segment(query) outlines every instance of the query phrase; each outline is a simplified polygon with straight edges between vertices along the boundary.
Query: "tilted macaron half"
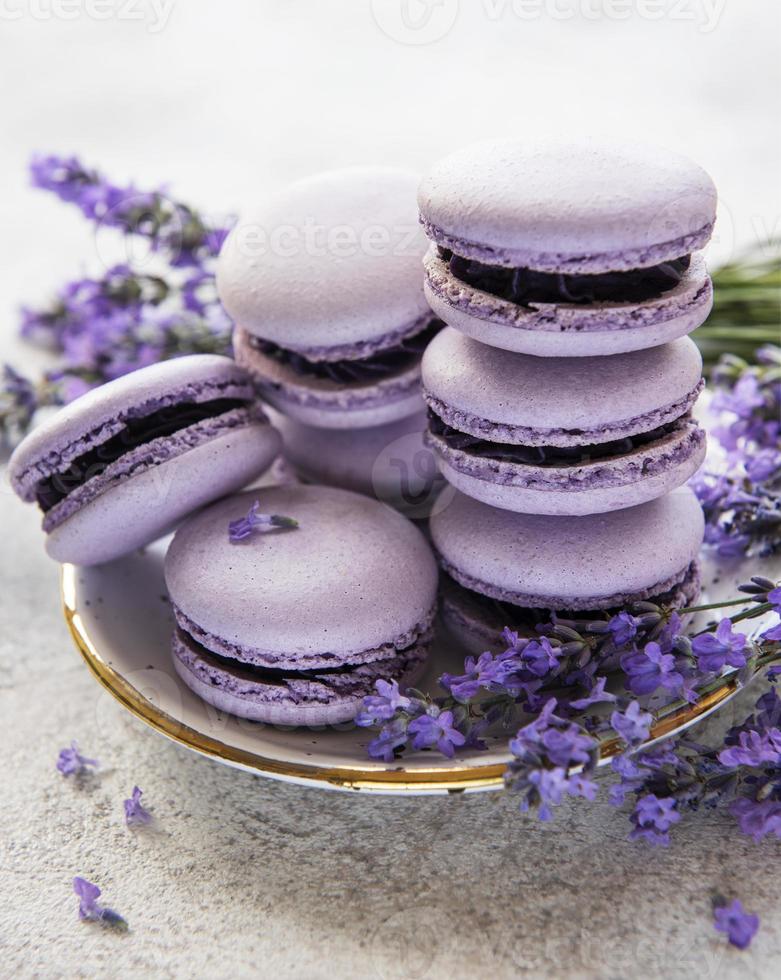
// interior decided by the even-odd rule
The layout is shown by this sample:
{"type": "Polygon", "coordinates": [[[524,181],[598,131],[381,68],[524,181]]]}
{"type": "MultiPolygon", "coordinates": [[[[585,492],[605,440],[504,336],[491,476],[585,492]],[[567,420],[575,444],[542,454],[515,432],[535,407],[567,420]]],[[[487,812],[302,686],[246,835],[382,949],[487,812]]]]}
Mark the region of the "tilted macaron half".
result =
{"type": "Polygon", "coordinates": [[[502,351],[446,327],[430,345],[423,360],[424,394],[430,409],[428,439],[446,479],[464,493],[495,506],[530,514],[583,515],[628,507],[658,497],[683,484],[699,467],[705,455],[706,436],[690,412],[703,386],[701,356],[691,338],[682,338],[660,347],[602,358],[543,358],[502,351]]]}
{"type": "Polygon", "coordinates": [[[518,514],[489,506],[459,493],[431,518],[431,538],[447,577],[443,585],[443,612],[448,623],[478,652],[501,643],[502,628],[526,630],[552,610],[570,613],[576,618],[595,619],[602,612],[615,610],[643,600],[678,609],[695,602],[700,586],[698,555],[703,540],[704,522],[701,507],[690,489],[683,487],[657,500],[611,513],[568,518],[518,514]]]}
{"type": "Polygon", "coordinates": [[[17,448],[8,464],[12,486],[19,496],[41,507],[48,554],[58,561],[87,565],[109,561],[146,544],[172,529],[178,521],[198,507],[243,487],[267,468],[281,448],[281,439],[256,402],[251,378],[229,358],[213,355],[192,355],[145,367],[88,392],[43,422],[17,448]]]}
{"type": "Polygon", "coordinates": [[[716,191],[708,173],[682,155],[644,144],[524,138],[487,141],[468,146],[436,164],[420,185],[419,198],[420,217],[433,244],[426,257],[426,294],[435,313],[451,325],[493,346],[540,356],[580,356],[603,355],[653,347],[687,334],[703,323],[712,307],[712,286],[700,250],[709,240],[715,219],[716,191]]]}
{"type": "Polygon", "coordinates": [[[185,683],[207,703],[238,716],[269,723],[315,725],[343,722],[352,719],[377,679],[411,681],[423,666],[431,634],[437,593],[437,565],[422,534],[402,516],[379,502],[341,489],[310,486],[266,488],[227,498],[191,517],[176,533],[165,559],[165,576],[177,623],[173,641],[174,666],[185,683]],[[229,523],[245,516],[255,500],[261,513],[282,515],[298,521],[298,527],[262,530],[235,544],[229,540],[229,523]]]}
{"type": "Polygon", "coordinates": [[[286,417],[270,408],[270,418],[283,436],[285,459],[293,465],[297,474],[304,480],[339,487],[368,495],[394,507],[411,519],[427,518],[444,482],[433,453],[424,443],[427,420],[425,410],[387,425],[352,430],[319,429],[286,417]]]}
{"type": "Polygon", "coordinates": [[[319,428],[351,428],[381,425],[420,411],[420,358],[425,345],[441,324],[434,318],[423,293],[421,262],[427,243],[417,219],[415,196],[419,178],[415,174],[386,168],[358,168],[331,172],[301,180],[242,217],[225,242],[218,264],[217,283],[221,300],[236,324],[234,343],[237,360],[254,374],[267,401],[289,416],[319,428]]]}

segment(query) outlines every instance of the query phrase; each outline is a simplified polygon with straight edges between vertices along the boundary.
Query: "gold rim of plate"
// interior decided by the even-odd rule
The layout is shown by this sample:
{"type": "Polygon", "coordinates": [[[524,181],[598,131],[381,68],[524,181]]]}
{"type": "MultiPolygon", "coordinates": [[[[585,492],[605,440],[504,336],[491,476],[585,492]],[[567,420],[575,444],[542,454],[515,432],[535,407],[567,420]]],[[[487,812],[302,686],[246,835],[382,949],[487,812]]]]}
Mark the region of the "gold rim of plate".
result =
{"type": "MultiPolygon", "coordinates": [[[[76,646],[95,678],[121,704],[134,715],[169,738],[197,752],[270,777],[355,791],[366,790],[385,794],[434,793],[502,789],[505,763],[466,767],[450,764],[439,767],[405,769],[402,760],[392,769],[384,770],[356,764],[348,767],[290,763],[231,746],[191,728],[162,711],[143,696],[104,660],[88,632],[77,605],[76,566],[64,564],[61,573],[61,596],[66,623],[76,646]]],[[[649,743],[682,729],[708,714],[735,693],[738,680],[733,676],[724,678],[724,683],[692,705],[685,705],[658,719],[651,728],[649,743]]],[[[622,750],[620,740],[614,738],[602,742],[600,749],[600,760],[608,759],[622,750]]]]}

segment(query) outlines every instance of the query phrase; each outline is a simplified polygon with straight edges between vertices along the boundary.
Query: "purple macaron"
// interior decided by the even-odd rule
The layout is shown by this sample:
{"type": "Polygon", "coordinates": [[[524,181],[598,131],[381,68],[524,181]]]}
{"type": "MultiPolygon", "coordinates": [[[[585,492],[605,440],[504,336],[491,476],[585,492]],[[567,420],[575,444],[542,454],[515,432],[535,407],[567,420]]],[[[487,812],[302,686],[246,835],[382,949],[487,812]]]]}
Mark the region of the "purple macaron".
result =
{"type": "Polygon", "coordinates": [[[47,551],[57,561],[88,565],[111,561],[167,533],[189,512],[243,487],[267,468],[281,449],[281,439],[257,404],[251,378],[229,358],[213,355],[192,355],[149,366],[90,391],[43,422],[18,446],[9,463],[10,480],[16,493],[25,501],[36,502],[42,511],[47,551]]]}
{"type": "Polygon", "coordinates": [[[464,493],[494,506],[529,514],[582,515],[629,507],[656,498],[685,483],[701,465],[706,449],[706,435],[691,413],[703,385],[701,354],[688,336],[655,348],[598,358],[541,358],[492,348],[448,327],[432,341],[423,358],[424,394],[429,406],[428,441],[447,480],[464,493]]]}
{"type": "Polygon", "coordinates": [[[256,377],[265,400],[288,416],[314,427],[351,429],[384,425],[420,411],[420,359],[426,344],[440,326],[424,297],[421,264],[428,243],[418,223],[415,199],[418,175],[386,168],[356,168],[322,174],[299,181],[240,218],[225,243],[218,263],[217,286],[223,304],[235,321],[234,346],[237,360],[256,377]]]}
{"type": "Polygon", "coordinates": [[[378,501],[340,489],[311,486],[290,486],[263,489],[224,499],[190,518],[178,529],[165,559],[165,576],[177,623],[173,639],[174,666],[182,679],[199,697],[220,710],[256,721],[295,725],[334,724],[351,720],[377,679],[411,681],[423,667],[431,635],[437,592],[437,564],[422,534],[406,519],[378,501]],[[263,529],[234,544],[229,538],[229,524],[245,516],[256,500],[260,513],[282,515],[297,522],[297,527],[263,529]]]}
{"type": "Polygon", "coordinates": [[[681,608],[695,602],[700,590],[699,552],[705,531],[702,509],[691,490],[683,487],[655,501],[610,513],[568,518],[519,514],[492,507],[459,493],[430,519],[431,537],[446,575],[443,581],[443,613],[448,624],[477,652],[500,646],[503,627],[526,631],[552,610],[588,620],[639,601],[648,601],[671,608],[681,608]]]}
{"type": "Polygon", "coordinates": [[[712,306],[712,286],[700,251],[709,240],[715,219],[716,191],[708,173],[682,155],[642,144],[524,138],[486,141],[465,148],[437,163],[419,187],[420,216],[432,246],[426,258],[426,294],[435,313],[452,326],[495,347],[541,356],[580,356],[603,355],[652,347],[686,335],[704,322],[712,306]]]}

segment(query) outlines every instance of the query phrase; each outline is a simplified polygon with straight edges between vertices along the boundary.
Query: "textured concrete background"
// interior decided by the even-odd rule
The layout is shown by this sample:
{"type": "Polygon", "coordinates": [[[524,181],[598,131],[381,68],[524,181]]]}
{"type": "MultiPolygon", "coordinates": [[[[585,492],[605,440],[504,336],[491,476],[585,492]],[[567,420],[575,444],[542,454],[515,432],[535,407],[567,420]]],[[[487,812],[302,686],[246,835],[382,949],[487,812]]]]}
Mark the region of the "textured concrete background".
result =
{"type": "MultiPolygon", "coordinates": [[[[779,842],[757,845],[735,833],[729,817],[705,812],[685,821],[667,852],[627,843],[627,814],[572,800],[549,826],[519,817],[511,800],[493,796],[398,800],[344,796],[267,782],[196,757],[141,726],[98,688],[70,643],[59,609],[57,570],[42,552],[37,515],[14,500],[4,483],[0,495],[2,578],[0,601],[0,712],[5,749],[0,834],[0,976],[299,977],[776,977],[781,959],[779,842]],[[712,930],[709,901],[713,891],[741,897],[764,921],[750,951],[740,955],[712,930]],[[78,924],[70,882],[75,873],[95,880],[132,927],[125,936],[78,924]],[[74,738],[103,761],[102,773],[81,786],[53,771],[58,749],[74,738]],[[121,804],[137,782],[157,817],[155,830],[131,833],[123,825],[121,804]]],[[[483,132],[591,129],[648,136],[690,152],[713,172],[726,203],[715,253],[720,256],[779,227],[777,98],[779,9],[757,0],[718,2],[712,30],[706,16],[715,4],[689,0],[660,20],[585,16],[600,3],[558,3],[576,14],[565,22],[545,14],[522,22],[507,5],[445,1],[435,13],[455,18],[446,36],[426,45],[402,45],[379,29],[370,12],[383,4],[291,0],[175,3],[164,29],[155,32],[150,4],[134,5],[147,19],[61,17],[55,0],[38,0],[37,14],[8,19],[16,4],[0,4],[0,109],[3,121],[0,198],[0,353],[27,368],[35,358],[13,339],[18,302],[41,302],[66,276],[99,268],[107,249],[71,210],[25,188],[24,163],[33,148],[77,152],[114,175],[153,185],[168,178],[181,196],[227,212],[263,189],[319,168],[378,161],[417,166],[483,132]]],[[[747,713],[752,693],[718,725],[747,713]]]]}

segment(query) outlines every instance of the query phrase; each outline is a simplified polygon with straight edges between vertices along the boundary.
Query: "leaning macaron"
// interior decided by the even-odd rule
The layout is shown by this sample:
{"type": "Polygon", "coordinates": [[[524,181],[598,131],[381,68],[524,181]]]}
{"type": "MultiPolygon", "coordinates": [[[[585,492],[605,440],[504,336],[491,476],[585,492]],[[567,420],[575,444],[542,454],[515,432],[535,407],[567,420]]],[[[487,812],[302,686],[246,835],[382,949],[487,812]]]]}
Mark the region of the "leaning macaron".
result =
{"type": "Polygon", "coordinates": [[[424,394],[430,409],[428,439],[446,479],[464,493],[494,506],[531,514],[584,515],[628,507],[656,498],[683,484],[699,467],[705,455],[706,436],[690,412],[703,386],[701,355],[690,337],[655,348],[616,355],[610,358],[542,358],[500,350],[483,344],[448,327],[431,342],[423,361],[424,394]]]}
{"type": "Polygon", "coordinates": [[[425,411],[385,425],[353,430],[319,429],[286,417],[270,408],[269,415],[283,437],[285,459],[293,465],[298,476],[306,481],[339,487],[371,496],[394,507],[411,519],[427,518],[444,484],[433,453],[424,442],[427,420],[425,411]]]}
{"type": "Polygon", "coordinates": [[[229,358],[213,355],[192,355],[149,366],[91,390],[43,422],[19,445],[8,464],[12,486],[21,499],[37,503],[42,511],[47,551],[55,560],[83,565],[107,562],[142,546],[169,531],[191,511],[244,486],[267,468],[281,448],[281,439],[256,402],[251,378],[229,358]]]}
{"type": "Polygon", "coordinates": [[[623,608],[641,600],[672,608],[683,608],[695,601],[701,584],[698,557],[705,529],[701,507],[689,488],[681,488],[666,496],[642,505],[605,514],[566,518],[518,514],[489,506],[459,493],[448,505],[434,514],[430,525],[432,541],[447,577],[443,586],[443,611],[449,624],[476,650],[500,645],[502,628],[527,629],[551,610],[570,613],[577,619],[595,619],[602,612],[623,608]]]}
{"type": "Polygon", "coordinates": [[[441,324],[434,318],[423,293],[421,263],[427,243],[418,221],[415,200],[418,175],[386,168],[358,168],[331,172],[298,181],[272,199],[241,217],[226,241],[218,261],[217,286],[223,304],[236,323],[234,345],[237,361],[253,373],[266,400],[285,414],[307,424],[324,428],[352,428],[382,425],[420,411],[420,359],[425,345],[441,324]]]}
{"type": "Polygon", "coordinates": [[[426,658],[435,609],[437,585],[437,564],[422,534],[401,515],[377,501],[341,489],[307,486],[266,488],[225,499],[191,517],[176,533],[165,559],[165,576],[176,619],[173,647],[174,666],[185,684],[207,703],[237,716],[265,722],[295,725],[334,724],[352,719],[378,679],[406,682],[416,677],[426,658]],[[256,501],[259,512],[293,519],[298,526],[263,529],[236,543],[229,538],[229,525],[245,516],[256,501]]]}
{"type": "Polygon", "coordinates": [[[704,322],[712,306],[712,287],[700,250],[709,240],[715,219],[716,191],[708,173],[682,155],[644,144],[524,138],[486,141],[462,149],[436,164],[422,183],[419,192],[420,217],[433,244],[426,258],[426,294],[434,311],[449,324],[492,346],[540,356],[592,356],[649,348],[686,335],[704,322]]]}

